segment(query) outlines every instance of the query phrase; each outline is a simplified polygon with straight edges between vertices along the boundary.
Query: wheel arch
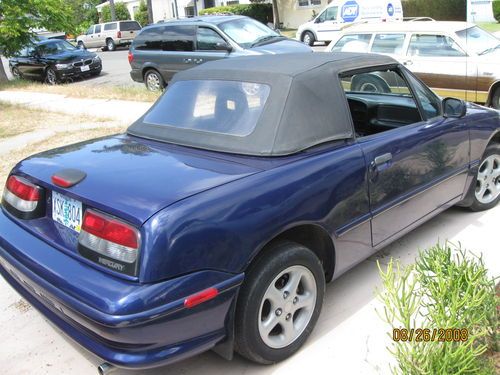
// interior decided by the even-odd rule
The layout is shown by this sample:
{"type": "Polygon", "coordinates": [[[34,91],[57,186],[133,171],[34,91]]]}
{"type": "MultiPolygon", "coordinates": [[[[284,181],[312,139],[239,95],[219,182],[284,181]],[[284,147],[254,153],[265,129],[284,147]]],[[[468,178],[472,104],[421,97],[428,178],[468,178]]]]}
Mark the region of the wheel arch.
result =
{"type": "Polygon", "coordinates": [[[308,32],[312,33],[316,41],[318,40],[318,37],[315,31],[311,29],[305,29],[301,32],[300,39],[302,42],[303,40],[303,38],[306,32],[308,32]]]}
{"type": "Polygon", "coordinates": [[[487,106],[491,106],[494,94],[498,88],[499,90],[500,88],[500,80],[495,80],[497,81],[493,82],[488,91],[488,95],[487,102],[485,103],[487,106]]]}
{"type": "Polygon", "coordinates": [[[247,269],[253,264],[262,256],[273,249],[275,244],[286,241],[296,242],[308,248],[316,254],[320,260],[325,274],[325,280],[328,282],[332,280],[334,272],[336,255],[334,243],[331,237],[325,229],[317,224],[310,223],[308,224],[300,224],[286,229],[275,236],[262,246],[254,255],[247,265],[247,269]]]}

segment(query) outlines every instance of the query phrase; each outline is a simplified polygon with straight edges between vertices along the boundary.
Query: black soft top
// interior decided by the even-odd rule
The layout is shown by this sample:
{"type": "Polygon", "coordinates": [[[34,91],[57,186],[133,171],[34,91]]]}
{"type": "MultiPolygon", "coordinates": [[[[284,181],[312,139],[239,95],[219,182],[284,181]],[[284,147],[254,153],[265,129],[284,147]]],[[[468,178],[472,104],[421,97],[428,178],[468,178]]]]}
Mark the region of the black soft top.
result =
{"type": "MultiPolygon", "coordinates": [[[[161,99],[144,115],[128,128],[129,134],[192,147],[239,154],[269,156],[288,155],[328,141],[351,138],[353,131],[349,111],[339,77],[341,72],[375,66],[392,65],[398,63],[393,59],[386,56],[362,53],[299,53],[231,58],[210,62],[176,74],[171,82],[170,87],[179,81],[194,80],[217,80],[260,83],[269,85],[271,90],[263,111],[253,132],[245,137],[216,133],[200,132],[189,129],[182,129],[145,123],[144,119],[151,110],[161,104],[161,99]]],[[[163,95],[169,95],[167,90],[163,95]]]]}

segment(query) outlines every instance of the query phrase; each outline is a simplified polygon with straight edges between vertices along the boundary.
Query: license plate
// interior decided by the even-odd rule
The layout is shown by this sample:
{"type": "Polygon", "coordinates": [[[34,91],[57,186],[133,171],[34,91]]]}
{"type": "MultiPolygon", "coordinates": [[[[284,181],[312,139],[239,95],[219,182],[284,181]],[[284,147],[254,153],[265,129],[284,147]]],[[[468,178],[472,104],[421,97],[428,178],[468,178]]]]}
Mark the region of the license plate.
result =
{"type": "Polygon", "coordinates": [[[61,194],[54,191],[52,193],[52,216],[53,220],[79,233],[81,229],[82,219],[82,203],[76,200],[61,194]]]}
{"type": "Polygon", "coordinates": [[[85,66],[81,66],[81,71],[83,72],[85,71],[89,71],[90,69],[91,68],[87,65],[83,65],[85,66]]]}

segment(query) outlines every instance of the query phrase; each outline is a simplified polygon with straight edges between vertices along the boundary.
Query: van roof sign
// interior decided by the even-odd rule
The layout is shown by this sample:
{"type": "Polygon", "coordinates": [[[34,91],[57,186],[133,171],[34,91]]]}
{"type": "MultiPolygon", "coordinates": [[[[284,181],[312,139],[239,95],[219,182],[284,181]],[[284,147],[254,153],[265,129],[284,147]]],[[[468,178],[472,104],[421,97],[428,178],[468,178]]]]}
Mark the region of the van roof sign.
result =
{"type": "Polygon", "coordinates": [[[346,22],[352,22],[358,17],[359,13],[359,6],[357,2],[353,0],[349,1],[347,1],[342,7],[341,12],[341,16],[345,23],[346,22]]]}

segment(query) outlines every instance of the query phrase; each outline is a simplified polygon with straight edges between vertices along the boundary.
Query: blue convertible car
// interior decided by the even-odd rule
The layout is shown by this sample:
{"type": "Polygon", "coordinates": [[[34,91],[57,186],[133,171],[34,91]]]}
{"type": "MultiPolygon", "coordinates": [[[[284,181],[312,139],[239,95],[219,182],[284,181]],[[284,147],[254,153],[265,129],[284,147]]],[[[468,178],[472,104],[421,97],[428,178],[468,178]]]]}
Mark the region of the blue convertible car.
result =
{"type": "Polygon", "coordinates": [[[313,329],[322,306],[325,285],[384,246],[454,204],[481,210],[493,207],[500,197],[500,119],[497,111],[455,99],[439,99],[409,71],[389,57],[365,54],[313,54],[249,57],[217,61],[177,74],[166,92],[146,114],[130,126],[126,134],[101,138],[44,152],[25,159],[12,170],[5,187],[0,215],[0,272],[9,284],[65,333],[106,362],[99,369],[105,373],[110,367],[141,368],[159,366],[211,349],[230,359],[234,351],[258,363],[275,363],[297,352],[313,329]]]}

